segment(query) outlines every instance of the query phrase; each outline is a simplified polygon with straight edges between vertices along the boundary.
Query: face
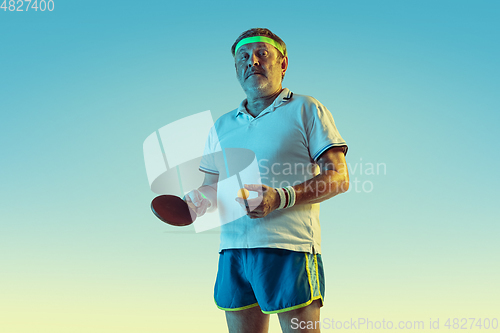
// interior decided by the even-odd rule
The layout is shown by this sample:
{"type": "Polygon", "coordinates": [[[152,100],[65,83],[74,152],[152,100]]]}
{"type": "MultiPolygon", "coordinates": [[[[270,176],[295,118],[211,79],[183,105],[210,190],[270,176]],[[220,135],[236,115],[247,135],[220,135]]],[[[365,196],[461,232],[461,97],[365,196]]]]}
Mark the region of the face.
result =
{"type": "Polygon", "coordinates": [[[237,78],[247,95],[262,96],[270,95],[281,89],[282,76],[285,72],[287,68],[287,58],[278,59],[279,51],[272,45],[262,42],[258,42],[243,45],[238,50],[235,56],[235,63],[237,78]]]}

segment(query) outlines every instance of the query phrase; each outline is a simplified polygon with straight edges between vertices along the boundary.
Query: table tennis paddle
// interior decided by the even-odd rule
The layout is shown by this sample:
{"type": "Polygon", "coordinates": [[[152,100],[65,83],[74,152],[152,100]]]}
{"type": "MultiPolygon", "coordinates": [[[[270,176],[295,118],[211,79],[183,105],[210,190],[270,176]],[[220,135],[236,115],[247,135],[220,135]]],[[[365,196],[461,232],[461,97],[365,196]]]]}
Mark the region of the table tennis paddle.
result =
{"type": "Polygon", "coordinates": [[[151,207],[152,211],[159,219],[168,224],[175,226],[186,226],[192,224],[195,220],[197,216],[196,214],[188,205],[183,199],[177,196],[171,195],[160,195],[153,199],[151,203],[151,207]]]}

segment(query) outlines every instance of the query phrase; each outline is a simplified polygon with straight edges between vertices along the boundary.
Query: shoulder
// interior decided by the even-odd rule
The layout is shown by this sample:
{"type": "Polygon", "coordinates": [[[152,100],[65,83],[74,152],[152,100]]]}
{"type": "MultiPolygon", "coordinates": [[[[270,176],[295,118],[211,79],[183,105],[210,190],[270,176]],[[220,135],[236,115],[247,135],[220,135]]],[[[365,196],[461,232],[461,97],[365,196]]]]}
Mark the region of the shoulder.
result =
{"type": "Polygon", "coordinates": [[[321,118],[330,113],[330,111],[320,102],[315,98],[311,96],[298,94],[293,93],[292,97],[287,104],[288,108],[292,110],[296,117],[301,117],[303,121],[307,123],[309,119],[316,118],[321,118]]]}
{"type": "Polygon", "coordinates": [[[295,108],[302,110],[302,112],[306,112],[316,111],[319,109],[325,109],[324,105],[317,100],[317,99],[313,97],[308,95],[304,95],[293,93],[293,94],[289,102],[289,106],[295,108]]]}
{"type": "Polygon", "coordinates": [[[320,103],[319,102],[316,98],[308,95],[296,94],[298,93],[293,93],[291,100],[291,101],[295,101],[298,103],[307,104],[307,105],[320,103]]]}

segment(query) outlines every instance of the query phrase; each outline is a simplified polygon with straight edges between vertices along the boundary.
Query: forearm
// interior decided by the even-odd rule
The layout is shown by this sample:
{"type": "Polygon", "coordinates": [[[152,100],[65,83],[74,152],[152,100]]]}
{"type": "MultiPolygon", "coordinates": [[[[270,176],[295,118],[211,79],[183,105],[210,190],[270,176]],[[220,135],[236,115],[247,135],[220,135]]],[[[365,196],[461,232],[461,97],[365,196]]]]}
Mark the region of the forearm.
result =
{"type": "MultiPolygon", "coordinates": [[[[340,173],[334,170],[324,170],[317,176],[300,184],[293,186],[295,193],[295,200],[293,200],[293,193],[287,190],[281,189],[274,189],[266,185],[256,184],[245,185],[245,188],[251,191],[262,191],[262,197],[247,200],[248,204],[251,208],[249,214],[250,218],[260,218],[281,207],[285,209],[289,206],[290,195],[292,195],[292,205],[309,204],[319,203],[332,197],[348,190],[349,182],[347,173],[340,173]]],[[[244,201],[240,198],[235,199],[244,207],[244,201]]]]}
{"type": "Polygon", "coordinates": [[[293,186],[296,193],[295,205],[302,204],[311,204],[318,203],[333,197],[348,190],[349,184],[348,174],[344,173],[340,173],[334,170],[325,170],[316,176],[300,184],[293,186]]]}
{"type": "MultiPolygon", "coordinates": [[[[328,150],[318,159],[317,163],[321,171],[318,175],[300,184],[293,186],[293,191],[288,189],[273,188],[262,184],[246,184],[245,188],[251,191],[262,191],[258,198],[248,199],[247,202],[251,209],[248,215],[252,218],[260,218],[264,217],[271,212],[277,209],[286,209],[294,205],[319,203],[336,195],[347,191],[349,186],[349,176],[347,166],[345,160],[343,147],[335,147],[328,150]]],[[[244,201],[240,198],[235,199],[244,207],[244,201]]]]}

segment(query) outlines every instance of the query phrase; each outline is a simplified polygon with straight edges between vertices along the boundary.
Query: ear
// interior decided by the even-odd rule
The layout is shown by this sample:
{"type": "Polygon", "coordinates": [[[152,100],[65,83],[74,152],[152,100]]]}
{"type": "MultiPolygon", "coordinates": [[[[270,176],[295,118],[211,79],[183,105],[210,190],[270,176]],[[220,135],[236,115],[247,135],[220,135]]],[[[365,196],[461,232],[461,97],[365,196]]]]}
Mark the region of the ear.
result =
{"type": "Polygon", "coordinates": [[[282,71],[282,75],[284,75],[285,74],[288,67],[288,57],[284,57],[282,60],[281,65],[282,71]]]}

